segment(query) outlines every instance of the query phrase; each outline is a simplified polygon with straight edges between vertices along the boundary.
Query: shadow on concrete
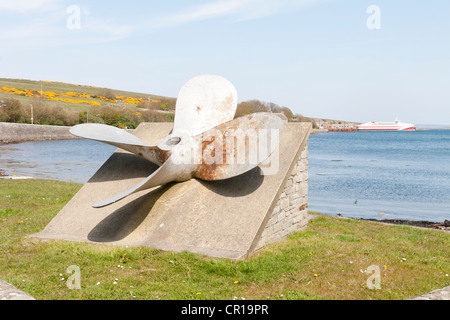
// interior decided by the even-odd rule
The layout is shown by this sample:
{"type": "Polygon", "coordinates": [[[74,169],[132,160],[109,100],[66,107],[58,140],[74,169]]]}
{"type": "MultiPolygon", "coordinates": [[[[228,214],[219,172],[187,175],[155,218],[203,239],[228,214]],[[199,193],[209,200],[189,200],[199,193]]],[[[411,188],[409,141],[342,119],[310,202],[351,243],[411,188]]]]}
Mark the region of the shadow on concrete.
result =
{"type": "Polygon", "coordinates": [[[144,195],[120,208],[109,215],[94,227],[88,234],[88,240],[96,242],[112,242],[122,240],[130,234],[145,220],[156,202],[174,183],[169,183],[154,190],[144,195]]]}
{"type": "Polygon", "coordinates": [[[224,180],[212,181],[206,181],[198,180],[200,183],[211,191],[226,197],[241,197],[246,196],[252,193],[259,188],[262,184],[264,180],[264,176],[262,171],[260,167],[255,167],[255,168],[245,173],[235,177],[224,180]]]}
{"type": "Polygon", "coordinates": [[[116,152],[111,156],[88,182],[98,182],[111,181],[134,178],[147,178],[151,174],[158,169],[158,166],[143,158],[133,154],[128,153],[116,152]]]}
{"type": "MultiPolygon", "coordinates": [[[[147,193],[118,209],[109,215],[95,226],[89,233],[87,237],[90,241],[99,242],[112,242],[122,240],[135,231],[148,216],[151,210],[160,197],[173,186],[177,182],[172,182],[157,188],[147,193]]],[[[239,176],[224,180],[216,181],[206,181],[198,180],[200,183],[211,191],[226,197],[242,197],[252,193],[261,186],[264,180],[261,168],[257,167],[239,176]]],[[[128,169],[123,171],[129,172],[128,169]]]]}
{"type": "MultiPolygon", "coordinates": [[[[155,204],[162,195],[173,186],[177,182],[172,182],[157,188],[128,203],[122,207],[113,212],[96,225],[88,234],[88,240],[96,242],[112,242],[121,240],[125,238],[138,228],[147,217],[155,204]]],[[[112,181],[134,178],[146,178],[156,170],[158,166],[136,155],[127,153],[116,152],[107,160],[103,166],[89,181],[89,183],[97,182],[112,181]]],[[[216,181],[208,181],[196,180],[201,184],[214,193],[227,197],[243,197],[252,193],[262,185],[264,180],[264,176],[261,169],[257,167],[241,175],[229,179],[216,181]]]]}

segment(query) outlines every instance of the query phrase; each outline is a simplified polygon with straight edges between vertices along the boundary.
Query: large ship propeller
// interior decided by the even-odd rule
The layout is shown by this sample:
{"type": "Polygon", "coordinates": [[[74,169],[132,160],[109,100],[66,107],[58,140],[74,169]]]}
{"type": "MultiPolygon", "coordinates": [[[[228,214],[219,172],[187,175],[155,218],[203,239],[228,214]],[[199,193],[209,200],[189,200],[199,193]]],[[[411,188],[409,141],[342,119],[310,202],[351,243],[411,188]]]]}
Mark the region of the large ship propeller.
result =
{"type": "Polygon", "coordinates": [[[257,166],[271,155],[278,145],[283,129],[283,120],[279,117],[270,113],[257,113],[233,119],[237,106],[237,97],[236,88],[227,80],[217,75],[204,75],[195,77],[184,84],[179,93],[177,99],[173,130],[169,135],[159,141],[157,146],[149,146],[139,138],[125,130],[102,124],[80,124],[71,128],[70,132],[79,137],[98,141],[112,145],[140,156],[159,166],[157,170],[136,185],[106,200],[93,204],[93,207],[104,207],[137,192],[175,181],[180,182],[195,178],[203,180],[222,180],[242,174],[257,166]]]}

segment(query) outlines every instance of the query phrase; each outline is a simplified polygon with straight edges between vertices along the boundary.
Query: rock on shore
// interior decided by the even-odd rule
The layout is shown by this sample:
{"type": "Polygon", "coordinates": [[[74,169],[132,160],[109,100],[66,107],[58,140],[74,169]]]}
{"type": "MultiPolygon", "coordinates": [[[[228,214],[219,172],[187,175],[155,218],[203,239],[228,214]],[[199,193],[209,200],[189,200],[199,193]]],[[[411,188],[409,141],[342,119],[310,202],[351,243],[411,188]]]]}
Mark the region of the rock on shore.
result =
{"type": "Polygon", "coordinates": [[[446,220],[443,222],[420,221],[409,220],[397,219],[371,219],[359,218],[362,220],[378,222],[390,224],[405,225],[407,225],[415,227],[427,228],[438,229],[445,231],[450,231],[450,220],[446,220]]]}

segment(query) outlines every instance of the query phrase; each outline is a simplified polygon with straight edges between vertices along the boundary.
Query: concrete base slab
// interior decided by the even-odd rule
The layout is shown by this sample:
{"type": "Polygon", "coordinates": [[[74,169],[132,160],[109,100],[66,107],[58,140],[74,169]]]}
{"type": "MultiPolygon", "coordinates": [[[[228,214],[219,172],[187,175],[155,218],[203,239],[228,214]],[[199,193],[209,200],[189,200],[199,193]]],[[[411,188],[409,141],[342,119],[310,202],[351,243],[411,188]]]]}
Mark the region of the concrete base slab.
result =
{"type": "MultiPolygon", "coordinates": [[[[185,182],[170,184],[139,192],[109,206],[101,208],[92,208],[92,204],[127,189],[156,170],[155,165],[133,154],[118,149],[54,218],[43,231],[32,236],[40,238],[134,246],[146,246],[169,251],[189,251],[216,257],[236,259],[244,258],[252,253],[280,195],[289,175],[301,152],[305,148],[311,128],[310,123],[286,123],[279,149],[279,170],[273,175],[262,175],[262,168],[273,159],[244,174],[227,180],[210,182],[193,179],[185,182]]],[[[156,145],[159,140],[170,133],[173,123],[142,123],[133,133],[150,145],[156,145]]]]}
{"type": "Polygon", "coordinates": [[[0,300],[35,300],[33,297],[22,291],[18,289],[12,285],[3,280],[0,280],[0,300]]]}

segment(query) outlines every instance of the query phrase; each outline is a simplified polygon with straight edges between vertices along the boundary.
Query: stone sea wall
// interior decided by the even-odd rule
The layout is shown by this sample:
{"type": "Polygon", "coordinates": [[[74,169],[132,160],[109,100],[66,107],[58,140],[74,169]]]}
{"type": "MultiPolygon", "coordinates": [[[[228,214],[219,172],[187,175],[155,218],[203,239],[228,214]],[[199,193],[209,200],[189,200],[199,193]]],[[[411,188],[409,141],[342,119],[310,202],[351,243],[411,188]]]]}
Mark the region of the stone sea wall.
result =
{"type": "Polygon", "coordinates": [[[22,124],[14,123],[10,123],[0,122],[0,143],[15,143],[35,141],[58,140],[62,140],[75,139],[76,137],[72,135],[69,131],[70,127],[61,126],[41,125],[22,124]]]}

